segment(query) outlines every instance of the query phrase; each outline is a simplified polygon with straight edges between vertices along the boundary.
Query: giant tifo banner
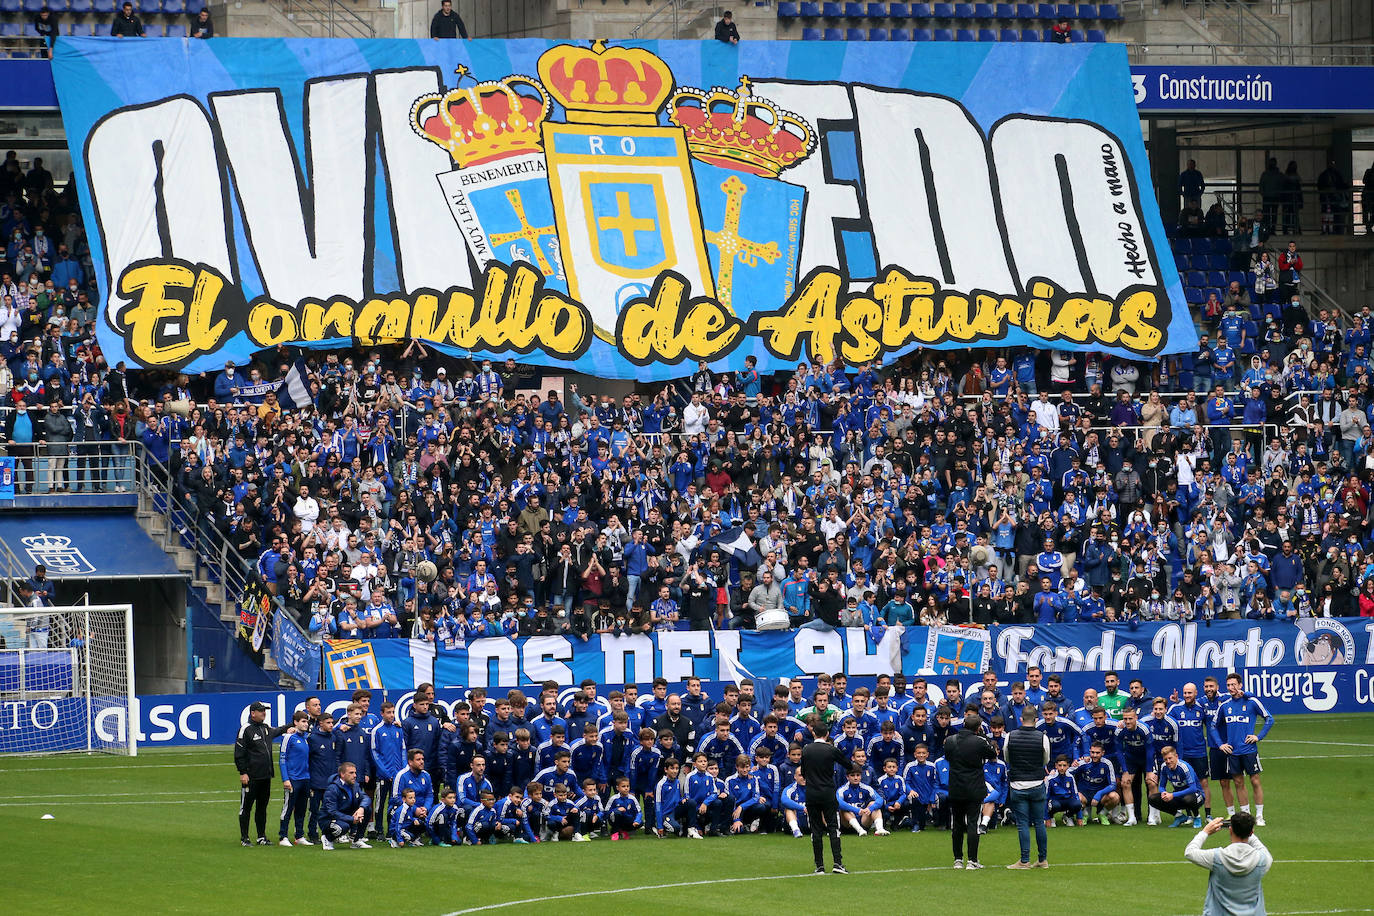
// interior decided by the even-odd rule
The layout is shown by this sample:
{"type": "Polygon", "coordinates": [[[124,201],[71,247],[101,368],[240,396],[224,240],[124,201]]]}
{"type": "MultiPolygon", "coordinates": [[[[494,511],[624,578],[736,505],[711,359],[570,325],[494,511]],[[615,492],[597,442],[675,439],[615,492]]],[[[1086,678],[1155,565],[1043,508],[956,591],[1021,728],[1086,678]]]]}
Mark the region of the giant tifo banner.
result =
{"type": "Polygon", "coordinates": [[[825,631],[805,628],[787,632],[717,631],[677,631],[623,636],[597,635],[585,642],[565,636],[479,639],[453,649],[418,640],[330,641],[324,651],[325,686],[331,689],[383,688],[408,689],[428,681],[439,687],[522,687],[550,680],[569,686],[590,678],[598,683],[650,682],[657,676],[676,682],[694,676],[707,680],[736,680],[743,676],[781,679],[843,672],[852,677],[899,673],[935,676],[975,676],[983,670],[1020,671],[1035,665],[1046,671],[1157,671],[1163,669],[1221,669],[1291,666],[1374,664],[1374,618],[1305,619],[1300,626],[1282,622],[1232,621],[1127,625],[1095,624],[1005,626],[988,629],[949,627],[890,628],[877,644],[860,628],[825,631]]]}
{"type": "MultiPolygon", "coordinates": [[[[0,700],[0,728],[6,749],[30,751],[83,750],[88,723],[93,736],[103,742],[125,742],[128,728],[135,728],[139,747],[231,744],[248,718],[249,705],[258,701],[268,706],[267,721],[271,726],[286,723],[312,692],[265,692],[136,696],[131,716],[120,706],[100,708],[89,718],[84,701],[70,699],[0,700]]],[[[1374,712],[1374,665],[1324,666],[1239,667],[1246,692],[1260,699],[1271,714],[1280,717],[1300,714],[1374,712]]],[[[1170,697],[1188,681],[1198,685],[1209,675],[1224,681],[1227,668],[1173,669],[1139,672],[1149,694],[1170,697]]],[[[1101,672],[1069,672],[1062,675],[1064,696],[1080,703],[1085,688],[1103,689],[1101,672]]],[[[376,713],[385,699],[395,702],[399,719],[409,714],[415,692],[410,688],[373,690],[372,710],[376,713]]],[[[337,718],[345,712],[352,691],[331,690],[319,693],[323,706],[337,718]]],[[[455,703],[467,697],[464,688],[437,689],[436,699],[451,713],[455,703]]],[[[874,687],[875,676],[851,676],[848,688],[874,687]]],[[[724,682],[703,681],[705,695],[719,700],[724,682]]],[[[598,685],[599,697],[624,686],[625,682],[603,682],[598,685]]],[[[1024,673],[1008,672],[998,676],[1003,691],[1024,673]]],[[[982,682],[977,676],[962,678],[965,694],[982,682]]],[[[648,683],[640,682],[641,704],[651,699],[648,683]]],[[[803,678],[803,689],[808,697],[815,688],[815,679],[803,678]]],[[[772,691],[762,682],[756,686],[756,695],[769,696],[772,691]]],[[[567,701],[575,688],[560,690],[560,705],[567,701]]],[[[943,679],[931,688],[931,696],[943,692],[943,679]]]]}
{"type": "Polygon", "coordinates": [[[739,369],[752,354],[763,371],[794,367],[798,359],[890,360],[915,348],[1028,344],[1146,358],[1193,349],[1196,339],[1153,197],[1124,45],[874,44],[667,42],[615,46],[534,40],[478,41],[219,39],[213,42],[62,39],[53,67],[103,304],[100,342],[109,361],[199,371],[277,344],[422,339],[455,356],[509,356],[604,377],[658,380],[688,374],[701,359],[718,369],[739,369]]]}

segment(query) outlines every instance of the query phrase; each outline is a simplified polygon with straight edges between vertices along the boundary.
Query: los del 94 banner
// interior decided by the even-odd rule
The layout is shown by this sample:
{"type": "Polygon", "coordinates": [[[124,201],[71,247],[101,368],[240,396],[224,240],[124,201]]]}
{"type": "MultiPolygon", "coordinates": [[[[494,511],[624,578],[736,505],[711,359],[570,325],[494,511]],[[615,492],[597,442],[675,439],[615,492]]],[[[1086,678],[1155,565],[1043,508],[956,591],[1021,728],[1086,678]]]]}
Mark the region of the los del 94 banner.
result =
{"type": "Polygon", "coordinates": [[[1194,348],[1196,339],[1152,194],[1124,45],[1075,46],[668,42],[616,45],[603,42],[217,39],[213,41],[62,39],[53,68],[104,306],[99,339],[110,363],[203,370],[283,342],[319,346],[419,338],[455,356],[509,356],[606,377],[657,380],[686,375],[702,359],[718,369],[740,369],[751,354],[766,372],[809,358],[883,362],[915,348],[1029,344],[1150,358],[1194,348]]]}

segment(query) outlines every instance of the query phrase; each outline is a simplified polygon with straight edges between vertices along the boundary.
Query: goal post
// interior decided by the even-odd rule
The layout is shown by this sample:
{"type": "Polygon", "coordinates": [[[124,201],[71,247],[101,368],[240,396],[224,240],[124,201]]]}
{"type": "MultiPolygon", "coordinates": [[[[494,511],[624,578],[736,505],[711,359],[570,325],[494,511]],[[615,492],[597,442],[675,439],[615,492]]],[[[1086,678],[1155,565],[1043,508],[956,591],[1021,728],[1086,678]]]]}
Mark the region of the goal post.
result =
{"type": "Polygon", "coordinates": [[[0,608],[0,737],[0,754],[108,753],[134,756],[137,752],[137,725],[134,698],[134,666],[132,605],[83,605],[70,607],[0,608]]]}

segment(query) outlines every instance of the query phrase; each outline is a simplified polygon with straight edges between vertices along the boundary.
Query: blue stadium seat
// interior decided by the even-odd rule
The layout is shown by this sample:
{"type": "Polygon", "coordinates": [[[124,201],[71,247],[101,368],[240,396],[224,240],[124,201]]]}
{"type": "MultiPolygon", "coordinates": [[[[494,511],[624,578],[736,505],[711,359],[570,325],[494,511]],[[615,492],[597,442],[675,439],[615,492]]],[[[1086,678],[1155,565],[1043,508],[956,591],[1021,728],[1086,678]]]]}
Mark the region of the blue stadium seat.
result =
{"type": "Polygon", "coordinates": [[[1185,299],[1189,304],[1198,305],[1205,303],[1206,298],[1201,289],[1194,287],[1185,287],[1185,299]]]}
{"type": "Polygon", "coordinates": [[[0,37],[17,37],[22,36],[23,28],[20,22],[6,22],[0,23],[0,37]]]}
{"type": "MultiPolygon", "coordinates": [[[[142,14],[146,16],[159,14],[163,12],[163,5],[162,0],[134,0],[136,9],[142,14]]],[[[182,10],[167,10],[167,12],[172,13],[184,11],[184,7],[182,10]]]]}
{"type": "Polygon", "coordinates": [[[844,30],[837,28],[825,28],[823,37],[825,41],[844,41],[844,30]]]}
{"type": "Polygon", "coordinates": [[[0,0],[0,13],[19,13],[21,10],[21,4],[20,0],[0,0]]]}
{"type": "Polygon", "coordinates": [[[902,19],[906,18],[910,15],[909,8],[910,4],[903,2],[895,2],[890,4],[890,17],[896,19],[902,19]]]}
{"type": "Polygon", "coordinates": [[[801,17],[810,18],[820,17],[821,12],[821,3],[810,0],[804,0],[800,5],[799,12],[801,17]]]}
{"type": "Polygon", "coordinates": [[[1102,43],[1107,41],[1106,36],[1104,31],[1099,29],[1090,29],[1086,31],[1086,40],[1090,43],[1102,43]]]}
{"type": "Polygon", "coordinates": [[[1077,5],[1070,3],[1061,3],[1056,6],[1056,14],[1057,18],[1075,19],[1077,16],[1077,5]]]}
{"type": "MultiPolygon", "coordinates": [[[[183,0],[163,0],[163,12],[167,14],[179,14],[191,12],[191,7],[189,3],[183,2],[183,0]]],[[[196,12],[199,12],[197,7],[196,12]]]]}
{"type": "Polygon", "coordinates": [[[954,41],[954,34],[952,30],[948,29],[935,29],[933,32],[933,40],[939,42],[943,42],[954,41]]]}
{"type": "Polygon", "coordinates": [[[862,42],[867,40],[867,30],[859,28],[851,28],[846,30],[846,35],[845,40],[852,42],[862,42]]]}
{"type": "Polygon", "coordinates": [[[1041,38],[1039,30],[1035,29],[1022,29],[1020,40],[1022,43],[1035,42],[1040,42],[1041,38]]]}
{"type": "Polygon", "coordinates": [[[92,11],[92,0],[71,0],[69,7],[70,11],[74,13],[84,13],[92,11]]]}
{"type": "Polygon", "coordinates": [[[978,32],[978,41],[983,42],[996,42],[998,39],[997,31],[993,29],[980,29],[978,32]]]}
{"type": "Polygon", "coordinates": [[[860,2],[846,2],[844,5],[844,16],[847,18],[864,18],[866,14],[865,4],[860,2]]]}
{"type": "Polygon", "coordinates": [[[97,13],[114,13],[116,0],[94,0],[93,5],[93,11],[97,13]]]}
{"type": "Polygon", "coordinates": [[[1001,29],[999,41],[1004,42],[1018,42],[1020,39],[1020,33],[1015,29],[1001,29]]]}
{"type": "Polygon", "coordinates": [[[1043,20],[1052,20],[1056,18],[1057,14],[1056,6],[1051,3],[1040,3],[1037,8],[1037,18],[1043,20]]]}
{"type": "Polygon", "coordinates": [[[796,3],[788,0],[780,0],[777,9],[777,14],[779,18],[794,18],[798,16],[798,7],[796,3]]]}
{"type": "Polygon", "coordinates": [[[1018,3],[1016,6],[1016,18],[1020,19],[1033,20],[1037,18],[1037,12],[1036,5],[1032,3],[1018,3]]]}
{"type": "Polygon", "coordinates": [[[1189,238],[1176,238],[1170,235],[1171,241],[1171,248],[1175,254],[1182,254],[1191,253],[1193,240],[1189,238]]]}
{"type": "Polygon", "coordinates": [[[930,4],[925,2],[915,2],[910,4],[910,17],[914,19],[929,19],[932,15],[930,4]]]}
{"type": "Polygon", "coordinates": [[[188,34],[188,26],[183,23],[171,23],[166,26],[166,37],[171,38],[185,38],[188,34]]]}
{"type": "Polygon", "coordinates": [[[995,9],[993,4],[989,3],[976,3],[974,6],[974,18],[979,19],[990,19],[995,18],[995,9]]]}
{"type": "Polygon", "coordinates": [[[887,17],[887,3],[882,3],[871,2],[866,5],[868,19],[882,19],[887,17]]]}
{"type": "Polygon", "coordinates": [[[995,18],[1006,20],[1010,20],[1016,18],[1016,6],[1012,3],[997,3],[995,6],[995,18]]]}
{"type": "Polygon", "coordinates": [[[867,41],[889,41],[888,31],[884,28],[872,28],[868,30],[867,41]]]}
{"type": "Polygon", "coordinates": [[[1228,280],[1224,271],[1209,271],[1207,275],[1207,281],[1208,285],[1219,287],[1223,287],[1228,284],[1228,280]]]}
{"type": "Polygon", "coordinates": [[[52,9],[56,8],[45,0],[24,0],[23,5],[23,11],[35,14],[46,8],[52,9]]]}
{"type": "Polygon", "coordinates": [[[965,29],[956,29],[955,40],[962,42],[972,42],[977,41],[976,34],[973,30],[965,29]]]}
{"type": "Polygon", "coordinates": [[[1078,29],[1071,29],[1070,34],[1070,38],[1071,42],[1077,44],[1086,42],[1085,36],[1083,31],[1078,29]]]}
{"type": "Polygon", "coordinates": [[[104,22],[95,23],[93,27],[93,35],[97,37],[109,36],[111,31],[111,27],[110,23],[104,22]]]}
{"type": "Polygon", "coordinates": [[[1231,271],[1227,273],[1228,278],[1228,282],[1238,282],[1244,287],[1248,285],[1251,278],[1249,274],[1244,271],[1231,271]]]}
{"type": "Polygon", "coordinates": [[[1185,281],[1186,285],[1198,287],[1202,287],[1206,285],[1206,276],[1203,272],[1197,271],[1188,271],[1185,277],[1185,281]]]}
{"type": "Polygon", "coordinates": [[[1223,255],[1212,254],[1208,256],[1208,269],[1215,271],[1227,271],[1229,259],[1223,255]]]}
{"type": "Polygon", "coordinates": [[[822,40],[822,30],[815,28],[802,28],[801,39],[805,41],[818,41],[822,40]]]}
{"type": "Polygon", "coordinates": [[[1098,18],[1097,12],[1097,8],[1095,4],[1078,4],[1077,13],[1077,18],[1081,20],[1094,20],[1098,18]]]}
{"type": "Polygon", "coordinates": [[[1104,3],[1098,5],[1098,19],[1104,21],[1115,21],[1122,18],[1120,13],[1116,4],[1108,3],[1104,3]]]}
{"type": "Polygon", "coordinates": [[[956,3],[954,9],[954,17],[958,19],[970,19],[975,18],[975,8],[973,3],[956,3]]]}
{"type": "Polygon", "coordinates": [[[70,36],[75,37],[89,37],[92,33],[91,23],[81,22],[71,24],[70,36]]]}
{"type": "Polygon", "coordinates": [[[932,40],[932,34],[931,30],[918,28],[912,30],[912,40],[917,42],[930,41],[932,40]]]}
{"type": "Polygon", "coordinates": [[[911,40],[910,30],[903,28],[893,28],[889,34],[889,40],[896,42],[898,41],[907,42],[911,40]]]}
{"type": "Polygon", "coordinates": [[[843,14],[843,4],[839,2],[830,2],[823,2],[823,16],[830,18],[840,18],[843,14]]]}
{"type": "Polygon", "coordinates": [[[932,15],[938,19],[950,19],[954,17],[954,5],[950,3],[934,3],[932,6],[932,15]]]}

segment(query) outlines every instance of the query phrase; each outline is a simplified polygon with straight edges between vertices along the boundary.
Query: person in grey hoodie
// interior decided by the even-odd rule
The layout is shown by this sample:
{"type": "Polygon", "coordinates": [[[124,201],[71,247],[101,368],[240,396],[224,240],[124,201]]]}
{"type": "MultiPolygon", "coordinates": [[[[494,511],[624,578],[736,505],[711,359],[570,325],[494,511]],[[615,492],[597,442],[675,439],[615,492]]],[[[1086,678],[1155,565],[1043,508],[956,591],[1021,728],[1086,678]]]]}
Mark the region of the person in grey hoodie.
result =
{"type": "Polygon", "coordinates": [[[765,569],[761,574],[759,583],[750,591],[747,602],[749,613],[748,617],[756,621],[759,614],[771,610],[780,610],[783,606],[783,593],[781,587],[774,581],[772,570],[765,569]]]}
{"type": "Polygon", "coordinates": [[[1194,837],[1185,850],[1185,858],[1192,863],[1209,870],[1210,874],[1203,916],[1262,916],[1266,913],[1262,882],[1273,863],[1273,856],[1254,834],[1255,819],[1249,812],[1239,811],[1230,818],[1230,843],[1222,848],[1202,849],[1209,836],[1219,831],[1226,822],[1223,818],[1214,818],[1194,837]]]}

